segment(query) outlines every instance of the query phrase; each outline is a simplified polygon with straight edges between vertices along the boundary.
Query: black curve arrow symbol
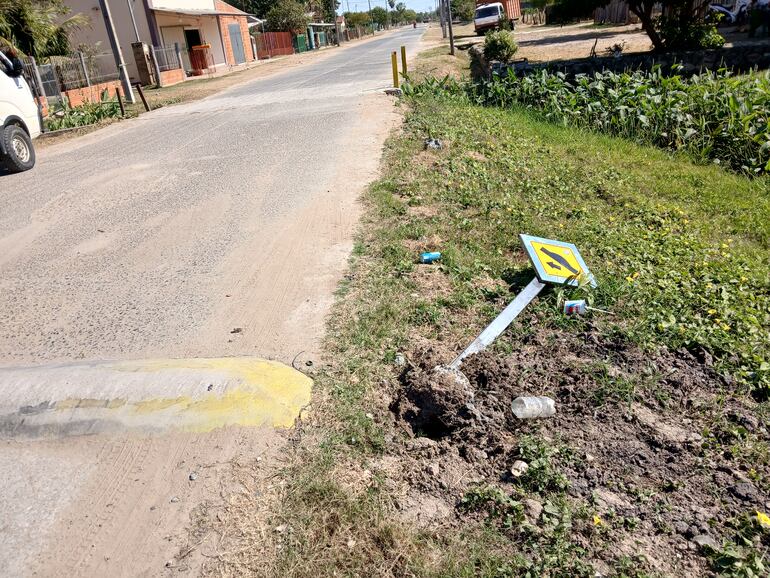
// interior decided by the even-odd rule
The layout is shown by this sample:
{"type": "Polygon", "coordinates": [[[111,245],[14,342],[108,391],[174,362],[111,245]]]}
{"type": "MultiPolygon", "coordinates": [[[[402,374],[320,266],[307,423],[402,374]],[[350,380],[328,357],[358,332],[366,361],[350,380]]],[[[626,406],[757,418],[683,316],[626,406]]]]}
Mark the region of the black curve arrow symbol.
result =
{"type": "Polygon", "coordinates": [[[568,270],[575,275],[579,275],[580,271],[573,268],[565,258],[558,254],[549,250],[544,247],[539,248],[542,252],[562,265],[568,270]]]}

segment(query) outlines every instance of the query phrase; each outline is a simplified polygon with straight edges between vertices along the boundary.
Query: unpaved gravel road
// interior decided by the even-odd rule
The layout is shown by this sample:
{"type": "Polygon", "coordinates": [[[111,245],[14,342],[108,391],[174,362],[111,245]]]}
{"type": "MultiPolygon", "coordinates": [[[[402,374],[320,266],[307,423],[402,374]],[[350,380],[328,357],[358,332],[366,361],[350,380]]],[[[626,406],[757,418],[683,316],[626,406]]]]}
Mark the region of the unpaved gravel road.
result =
{"type": "MultiPolygon", "coordinates": [[[[299,353],[302,361],[316,356],[324,320],[348,258],[358,214],[357,196],[377,172],[382,142],[398,118],[391,98],[380,93],[389,83],[389,53],[402,44],[415,54],[423,30],[408,28],[359,45],[351,45],[313,63],[240,85],[205,100],[159,110],[41,151],[36,169],[20,175],[0,175],[0,368],[79,360],[256,356],[290,363],[299,353]]],[[[166,571],[163,564],[178,551],[190,513],[202,498],[220,493],[226,483],[219,474],[227,462],[279,451],[283,438],[270,428],[231,428],[196,434],[173,432],[149,436],[137,432],[45,439],[0,439],[0,576],[154,576],[166,571]]]]}

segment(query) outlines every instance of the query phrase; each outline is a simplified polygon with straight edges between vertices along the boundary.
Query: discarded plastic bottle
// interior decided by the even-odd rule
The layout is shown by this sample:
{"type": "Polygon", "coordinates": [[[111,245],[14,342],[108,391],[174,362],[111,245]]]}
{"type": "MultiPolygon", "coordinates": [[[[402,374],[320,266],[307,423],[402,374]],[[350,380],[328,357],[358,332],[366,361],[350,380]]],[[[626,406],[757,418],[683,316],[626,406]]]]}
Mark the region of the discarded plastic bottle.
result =
{"type": "Polygon", "coordinates": [[[432,263],[437,260],[441,258],[441,252],[426,252],[421,254],[420,259],[421,263],[427,264],[432,263]]]}
{"type": "Polygon", "coordinates": [[[531,397],[518,397],[514,399],[511,405],[514,415],[519,419],[526,419],[544,417],[550,417],[556,414],[555,401],[547,396],[533,396],[531,397]]]}

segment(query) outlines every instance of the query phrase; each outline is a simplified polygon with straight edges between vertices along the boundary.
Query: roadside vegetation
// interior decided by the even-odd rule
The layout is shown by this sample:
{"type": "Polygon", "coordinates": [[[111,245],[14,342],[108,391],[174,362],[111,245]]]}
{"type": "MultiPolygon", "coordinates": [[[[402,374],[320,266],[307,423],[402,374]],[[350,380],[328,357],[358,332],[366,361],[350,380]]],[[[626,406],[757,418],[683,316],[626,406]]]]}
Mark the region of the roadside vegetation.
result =
{"type": "Polygon", "coordinates": [[[478,90],[472,85],[465,86],[478,102],[506,107],[518,104],[542,112],[545,118],[555,122],[604,132],[670,149],[686,151],[698,160],[715,162],[739,170],[756,173],[770,169],[770,73],[734,77],[725,71],[709,72],[691,76],[667,75],[659,69],[650,72],[637,71],[628,73],[603,72],[569,79],[564,74],[541,71],[519,79],[512,71],[502,77],[497,76],[478,90]]]}
{"type": "MultiPolygon", "coordinates": [[[[313,410],[298,429],[303,438],[274,495],[280,503],[255,555],[254,540],[234,534],[224,545],[229,555],[211,570],[233,575],[245,569],[280,576],[681,576],[712,575],[746,577],[766,575],[770,545],[770,456],[767,445],[770,384],[770,184],[766,176],[749,177],[624,139],[551,123],[523,106],[487,107],[445,88],[448,82],[430,79],[402,101],[406,115],[403,131],[389,139],[381,177],[365,196],[366,212],[348,277],[341,287],[325,343],[327,364],[318,370],[313,410]],[[542,293],[488,351],[463,363],[473,394],[436,383],[431,368],[450,361],[534,276],[518,242],[520,232],[575,242],[598,281],[597,289],[551,287],[542,293]],[[511,417],[510,403],[517,395],[549,395],[556,400],[558,415],[547,420],[518,421],[511,417]],[[565,317],[561,305],[568,298],[583,298],[613,314],[565,317]],[[441,261],[430,266],[418,263],[420,251],[442,251],[441,261]],[[441,148],[426,148],[425,139],[438,139],[441,148]]],[[[234,505],[235,517],[249,515],[249,500],[234,505]]]]}
{"type": "Polygon", "coordinates": [[[46,131],[54,131],[73,128],[90,126],[103,123],[110,120],[121,118],[121,112],[119,104],[116,100],[109,100],[105,99],[100,102],[88,102],[76,107],[65,106],[48,116],[45,120],[46,131]]]}

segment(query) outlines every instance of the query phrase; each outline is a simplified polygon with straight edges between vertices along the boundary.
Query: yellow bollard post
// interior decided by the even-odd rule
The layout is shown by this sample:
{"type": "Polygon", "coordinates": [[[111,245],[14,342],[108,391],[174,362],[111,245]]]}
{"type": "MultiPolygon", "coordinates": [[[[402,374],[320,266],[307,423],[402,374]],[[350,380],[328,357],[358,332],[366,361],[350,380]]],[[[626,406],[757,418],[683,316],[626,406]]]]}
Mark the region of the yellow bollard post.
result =
{"type": "Polygon", "coordinates": [[[402,75],[403,75],[405,79],[407,75],[407,67],[406,50],[405,46],[402,45],[400,49],[401,49],[402,71],[402,75]]]}
{"type": "Polygon", "coordinates": [[[397,52],[393,51],[391,56],[392,66],[393,80],[393,84],[394,88],[399,88],[398,69],[397,56],[397,52]]]}

